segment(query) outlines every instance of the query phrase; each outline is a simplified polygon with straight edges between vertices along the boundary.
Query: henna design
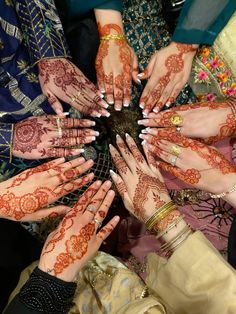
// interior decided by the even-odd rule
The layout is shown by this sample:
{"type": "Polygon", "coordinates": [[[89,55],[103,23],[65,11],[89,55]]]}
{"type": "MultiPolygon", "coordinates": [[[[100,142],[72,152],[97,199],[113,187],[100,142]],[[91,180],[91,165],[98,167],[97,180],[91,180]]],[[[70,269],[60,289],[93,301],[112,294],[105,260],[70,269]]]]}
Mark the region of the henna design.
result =
{"type": "Polygon", "coordinates": [[[135,144],[131,144],[130,147],[130,149],[135,159],[136,160],[140,163],[144,163],[145,161],[145,160],[139,150],[135,144]]]}
{"type": "Polygon", "coordinates": [[[134,209],[134,213],[137,217],[143,221],[145,220],[145,211],[144,207],[146,202],[148,199],[148,193],[151,191],[157,191],[157,193],[166,193],[166,187],[164,183],[160,181],[157,177],[153,177],[144,173],[141,169],[137,168],[136,171],[139,177],[138,178],[138,183],[135,190],[133,200],[134,209]]]}
{"type": "Polygon", "coordinates": [[[154,225],[153,229],[158,232],[160,232],[166,230],[170,224],[172,224],[177,218],[181,216],[181,214],[178,210],[174,210],[170,213],[164,218],[155,225],[154,225]]]}
{"type": "Polygon", "coordinates": [[[165,201],[163,200],[161,200],[160,196],[157,194],[153,192],[152,191],[153,195],[153,199],[155,203],[156,208],[159,208],[165,204],[165,201]]]}
{"type": "Polygon", "coordinates": [[[104,211],[100,210],[99,212],[98,210],[98,213],[100,217],[100,218],[104,219],[106,217],[106,213],[104,211]]]}
{"type": "Polygon", "coordinates": [[[93,222],[94,223],[89,223],[81,229],[78,235],[72,235],[69,240],[67,240],[65,244],[66,246],[66,251],[65,253],[61,253],[56,257],[56,261],[54,265],[54,269],[55,275],[57,275],[63,272],[63,270],[76,261],[82,259],[83,257],[87,252],[88,248],[88,244],[95,232],[95,223],[93,222]]]}
{"type": "Polygon", "coordinates": [[[115,153],[113,156],[113,160],[116,166],[119,171],[120,172],[124,174],[126,174],[128,170],[128,167],[121,156],[119,154],[115,153]]]}
{"type": "Polygon", "coordinates": [[[47,133],[50,129],[43,127],[43,124],[37,122],[37,118],[32,118],[32,119],[20,122],[17,123],[15,127],[14,132],[13,147],[15,151],[20,151],[23,152],[21,153],[32,152],[32,150],[36,149],[38,145],[42,142],[42,136],[47,133]]]}
{"type": "Polygon", "coordinates": [[[109,226],[106,226],[102,228],[99,232],[97,236],[101,239],[105,239],[103,238],[106,237],[106,235],[111,233],[114,229],[114,227],[111,223],[109,226]]]}
{"type": "Polygon", "coordinates": [[[124,193],[127,192],[127,189],[123,181],[118,182],[120,183],[116,183],[116,186],[118,191],[122,198],[124,197],[124,193]]]}
{"type": "Polygon", "coordinates": [[[48,101],[50,105],[52,105],[57,102],[57,100],[55,96],[50,95],[46,96],[48,97],[48,101]]]}

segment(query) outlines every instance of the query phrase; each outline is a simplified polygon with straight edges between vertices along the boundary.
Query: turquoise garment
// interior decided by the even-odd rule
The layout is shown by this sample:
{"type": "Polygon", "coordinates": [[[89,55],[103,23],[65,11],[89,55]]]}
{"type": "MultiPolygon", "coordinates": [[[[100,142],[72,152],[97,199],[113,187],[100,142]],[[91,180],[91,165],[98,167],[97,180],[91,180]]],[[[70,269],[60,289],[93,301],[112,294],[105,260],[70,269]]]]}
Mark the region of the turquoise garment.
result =
{"type": "Polygon", "coordinates": [[[87,13],[92,9],[96,8],[103,9],[110,9],[120,11],[122,11],[122,0],[86,0],[88,1],[80,0],[57,0],[57,2],[58,2],[65,7],[66,13],[70,18],[74,18],[80,16],[81,16],[87,13]]]}
{"type": "Polygon", "coordinates": [[[176,29],[172,38],[173,41],[191,44],[203,44],[212,45],[217,36],[227,23],[235,11],[236,9],[236,0],[186,0],[185,4],[182,10],[176,29]]]}

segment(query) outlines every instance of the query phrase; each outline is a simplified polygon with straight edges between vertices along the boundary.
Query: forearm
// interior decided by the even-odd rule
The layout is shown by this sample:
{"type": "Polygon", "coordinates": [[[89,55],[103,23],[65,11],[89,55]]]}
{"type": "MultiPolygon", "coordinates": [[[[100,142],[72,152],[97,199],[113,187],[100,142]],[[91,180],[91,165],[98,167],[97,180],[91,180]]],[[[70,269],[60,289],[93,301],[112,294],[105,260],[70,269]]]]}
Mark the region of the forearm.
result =
{"type": "Polygon", "coordinates": [[[31,275],[29,279],[26,283],[22,288],[20,292],[13,300],[9,305],[4,313],[7,314],[32,314],[36,313],[61,314],[67,314],[72,305],[72,302],[76,288],[76,284],[74,283],[66,282],[48,274],[36,268],[31,275]]]}
{"type": "Polygon", "coordinates": [[[98,26],[98,28],[100,36],[105,36],[111,34],[117,35],[124,34],[124,31],[123,26],[121,13],[119,11],[111,10],[95,9],[95,15],[98,26]]]}

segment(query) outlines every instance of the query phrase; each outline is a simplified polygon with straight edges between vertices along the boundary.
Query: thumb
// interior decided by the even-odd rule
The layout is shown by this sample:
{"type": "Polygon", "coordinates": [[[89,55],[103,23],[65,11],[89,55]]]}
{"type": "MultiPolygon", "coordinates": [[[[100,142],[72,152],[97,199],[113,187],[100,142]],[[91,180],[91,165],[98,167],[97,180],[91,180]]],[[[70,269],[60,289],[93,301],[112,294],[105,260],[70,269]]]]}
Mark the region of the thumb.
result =
{"type": "Polygon", "coordinates": [[[133,52],[133,57],[132,72],[132,77],[135,83],[140,84],[140,80],[137,76],[139,72],[139,68],[137,55],[134,53],[133,52]]]}
{"type": "Polygon", "coordinates": [[[145,70],[141,73],[138,74],[138,78],[142,80],[145,79],[149,78],[151,75],[153,71],[154,66],[156,61],[157,53],[155,53],[151,58],[148,65],[145,70]]]}
{"type": "Polygon", "coordinates": [[[49,92],[47,92],[47,98],[49,103],[57,115],[61,118],[65,117],[64,116],[63,111],[63,107],[61,103],[58,99],[53,93],[49,92]]]}

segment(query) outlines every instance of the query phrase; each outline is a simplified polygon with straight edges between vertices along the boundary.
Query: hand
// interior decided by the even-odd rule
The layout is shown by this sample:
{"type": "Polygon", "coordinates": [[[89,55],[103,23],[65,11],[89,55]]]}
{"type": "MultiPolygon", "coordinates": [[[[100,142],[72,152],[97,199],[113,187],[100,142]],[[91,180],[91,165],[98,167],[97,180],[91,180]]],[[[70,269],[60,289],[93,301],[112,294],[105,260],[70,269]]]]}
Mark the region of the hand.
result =
{"type": "Polygon", "coordinates": [[[138,125],[144,125],[148,127],[147,129],[142,131],[142,133],[148,133],[155,136],[158,134],[158,129],[149,127],[168,128],[174,127],[171,118],[176,114],[180,116],[182,121],[178,126],[179,132],[186,137],[195,138],[200,138],[204,143],[211,144],[228,137],[232,137],[235,133],[236,127],[234,112],[236,105],[236,100],[233,99],[218,103],[210,102],[197,103],[192,105],[185,105],[174,108],[167,111],[164,111],[158,114],[150,113],[147,119],[145,119],[138,121],[138,125]]]}
{"type": "Polygon", "coordinates": [[[42,90],[55,111],[60,117],[63,117],[63,109],[60,100],[64,101],[84,114],[96,117],[105,116],[109,116],[108,110],[105,110],[108,106],[106,102],[101,98],[101,93],[96,88],[83,74],[77,67],[65,58],[53,58],[51,59],[46,59],[42,60],[38,63],[39,71],[39,79],[42,90]]]}
{"type": "MultiPolygon", "coordinates": [[[[30,169],[26,170],[10,179],[0,183],[1,188],[0,199],[0,216],[11,220],[26,221],[39,220],[48,216],[54,213],[56,209],[45,209],[45,207],[54,202],[63,196],[87,184],[93,179],[94,175],[93,173],[88,174],[80,178],[77,178],[79,175],[89,170],[93,166],[93,161],[91,160],[85,162],[85,158],[78,158],[66,163],[64,158],[60,158],[30,169]]],[[[59,206],[57,211],[58,213],[65,212],[65,206],[59,206]]]]}
{"type": "Polygon", "coordinates": [[[45,116],[31,117],[16,123],[14,130],[13,141],[13,155],[17,157],[28,159],[41,159],[51,157],[63,157],[77,155],[84,151],[82,149],[70,148],[76,145],[89,143],[93,141],[98,134],[99,133],[87,128],[93,126],[94,122],[89,120],[81,119],[63,118],[65,119],[56,118],[56,116],[45,116]]]}
{"type": "Polygon", "coordinates": [[[73,281],[77,274],[96,253],[102,243],[109,235],[116,226],[119,221],[119,217],[116,216],[98,232],[99,225],[102,223],[113,200],[115,195],[114,191],[110,190],[111,182],[107,181],[102,185],[101,181],[95,181],[84,193],[79,199],[77,203],[64,218],[56,230],[50,234],[44,246],[39,263],[39,267],[42,271],[47,272],[65,281],[73,281]]]}
{"type": "Polygon", "coordinates": [[[174,102],[180,92],[188,80],[192,66],[192,62],[198,46],[172,42],[170,45],[157,51],[152,57],[146,70],[138,75],[139,79],[149,79],[143,92],[140,101],[140,106],[143,110],[143,114],[146,115],[153,109],[154,112],[158,112],[166,103],[167,106],[174,102]]]}
{"type": "Polygon", "coordinates": [[[111,145],[110,146],[110,151],[114,162],[119,172],[119,175],[111,171],[112,178],[122,198],[127,209],[136,217],[143,222],[147,221],[159,207],[170,201],[170,199],[165,185],[154,160],[146,150],[147,162],[137,147],[133,139],[128,135],[126,135],[126,145],[120,136],[117,136],[117,144],[120,152],[111,145]]]}
{"type": "Polygon", "coordinates": [[[181,180],[195,187],[215,194],[219,194],[232,188],[231,182],[236,180],[235,176],[236,170],[226,158],[219,152],[217,150],[198,141],[186,138],[182,135],[178,133],[173,129],[158,129],[157,136],[147,135],[140,135],[141,138],[147,142],[144,146],[154,155],[164,160],[158,163],[160,168],[169,172],[181,180]]]}
{"type": "MultiPolygon", "coordinates": [[[[102,93],[106,93],[107,100],[109,104],[115,104],[115,110],[121,111],[122,106],[127,107],[131,104],[132,84],[132,74],[137,83],[138,66],[137,57],[132,48],[130,47],[125,39],[111,39],[109,40],[101,40],[101,41],[96,60],[96,68],[98,84],[99,88],[102,93]]],[[[119,26],[115,24],[107,24],[102,27],[99,25],[99,32],[101,37],[111,35],[114,30],[116,36],[123,36],[123,32],[119,26]]]]}

